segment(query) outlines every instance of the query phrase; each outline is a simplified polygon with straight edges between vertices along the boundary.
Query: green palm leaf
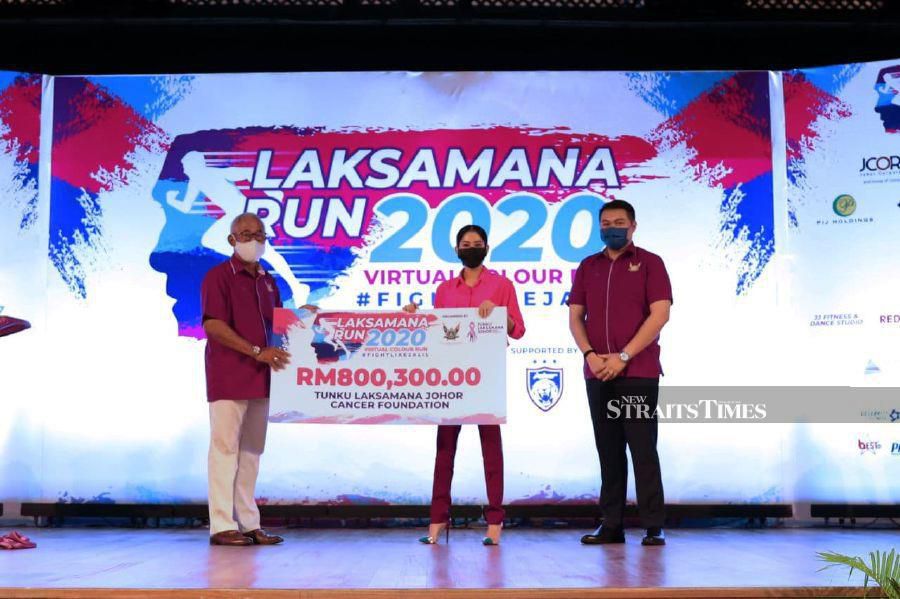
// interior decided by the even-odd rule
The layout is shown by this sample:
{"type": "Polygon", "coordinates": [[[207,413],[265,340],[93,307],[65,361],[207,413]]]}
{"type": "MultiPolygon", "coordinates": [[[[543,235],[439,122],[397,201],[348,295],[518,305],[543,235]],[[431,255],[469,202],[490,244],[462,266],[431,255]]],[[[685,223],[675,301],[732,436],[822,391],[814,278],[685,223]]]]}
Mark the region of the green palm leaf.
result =
{"type": "Polygon", "coordinates": [[[849,556],[834,552],[817,552],[819,559],[828,563],[819,571],[838,566],[849,567],[848,580],[852,575],[855,569],[864,575],[863,587],[867,589],[870,581],[874,581],[890,599],[900,599],[900,556],[894,548],[889,552],[874,551],[869,553],[869,562],[864,561],[861,557],[849,556]]]}

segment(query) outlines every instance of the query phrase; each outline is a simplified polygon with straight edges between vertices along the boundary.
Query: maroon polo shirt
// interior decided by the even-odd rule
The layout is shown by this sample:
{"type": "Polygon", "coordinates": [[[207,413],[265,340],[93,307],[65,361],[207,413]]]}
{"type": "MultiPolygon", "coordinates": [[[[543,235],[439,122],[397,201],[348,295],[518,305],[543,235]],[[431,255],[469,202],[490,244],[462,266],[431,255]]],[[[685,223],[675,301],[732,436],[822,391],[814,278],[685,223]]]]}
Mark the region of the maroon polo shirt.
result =
{"type": "MultiPolygon", "coordinates": [[[[253,345],[266,347],[272,325],[274,308],[282,305],[279,291],[274,279],[260,267],[255,275],[248,272],[244,265],[235,255],[230,259],[210,269],[203,281],[201,288],[203,320],[216,319],[225,322],[240,336],[253,345]]],[[[268,365],[225,346],[208,338],[205,357],[208,402],[223,399],[239,400],[268,398],[270,385],[270,369],[268,365]]]]}
{"type": "MultiPolygon", "coordinates": [[[[631,244],[613,261],[603,251],[583,259],[576,272],[568,303],[585,306],[587,335],[593,349],[600,354],[619,353],[635,335],[650,313],[649,305],[656,301],[673,299],[670,281],[663,260],[653,253],[631,244]]],[[[658,378],[662,372],[660,361],[660,348],[657,338],[643,350],[631,358],[621,376],[649,378],[658,378]]],[[[585,362],[584,372],[587,379],[595,378],[585,362]]]]}

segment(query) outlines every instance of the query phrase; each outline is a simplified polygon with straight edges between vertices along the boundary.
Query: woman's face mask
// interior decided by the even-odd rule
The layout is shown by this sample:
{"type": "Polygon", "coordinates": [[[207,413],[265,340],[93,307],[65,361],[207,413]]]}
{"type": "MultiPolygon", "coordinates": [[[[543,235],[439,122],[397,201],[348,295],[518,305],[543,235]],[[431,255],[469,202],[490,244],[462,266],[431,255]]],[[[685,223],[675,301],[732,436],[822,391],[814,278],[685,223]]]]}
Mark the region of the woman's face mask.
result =
{"type": "Polygon", "coordinates": [[[457,249],[457,253],[464,266],[470,268],[476,268],[482,264],[486,257],[487,253],[487,247],[468,247],[457,249]]]}

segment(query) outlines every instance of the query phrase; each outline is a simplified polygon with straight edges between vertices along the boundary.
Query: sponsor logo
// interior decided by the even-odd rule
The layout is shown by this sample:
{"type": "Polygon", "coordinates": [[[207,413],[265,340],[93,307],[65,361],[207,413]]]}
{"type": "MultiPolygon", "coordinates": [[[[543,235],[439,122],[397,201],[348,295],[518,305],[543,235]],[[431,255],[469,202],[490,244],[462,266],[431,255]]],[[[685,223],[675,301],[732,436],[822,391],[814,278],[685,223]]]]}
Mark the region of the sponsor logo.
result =
{"type": "Polygon", "coordinates": [[[880,367],[871,360],[869,360],[866,366],[864,374],[867,375],[877,374],[881,372],[880,367]]]}
{"type": "Polygon", "coordinates": [[[446,344],[454,344],[475,343],[480,338],[485,336],[506,335],[506,323],[499,323],[479,318],[473,320],[464,315],[444,315],[441,319],[440,325],[441,341],[446,344]]]}
{"type": "Polygon", "coordinates": [[[470,333],[474,334],[477,340],[477,336],[486,335],[492,335],[501,334],[506,335],[506,324],[487,321],[483,320],[478,320],[477,325],[474,322],[470,324],[470,333]],[[473,329],[477,329],[475,333],[472,333],[473,329]]]}
{"type": "Polygon", "coordinates": [[[836,197],[832,205],[833,210],[837,215],[845,217],[852,215],[855,211],[857,207],[856,200],[850,194],[843,194],[836,197]]]}
{"type": "Polygon", "coordinates": [[[856,174],[864,185],[869,185],[892,184],[900,182],[900,155],[881,155],[877,156],[866,156],[862,158],[861,167],[856,174]]]}
{"type": "Polygon", "coordinates": [[[859,412],[859,415],[863,418],[870,421],[895,423],[900,422],[900,411],[896,408],[890,410],[878,408],[873,408],[869,409],[864,409],[859,412]]]}
{"type": "Polygon", "coordinates": [[[854,224],[873,223],[875,219],[872,217],[861,216],[851,217],[856,211],[858,207],[858,202],[851,194],[840,194],[832,201],[832,207],[833,213],[841,218],[829,217],[818,218],[815,224],[819,226],[826,225],[839,225],[854,224]]]}
{"type": "Polygon", "coordinates": [[[863,320],[858,313],[832,313],[830,314],[815,314],[810,321],[810,327],[835,327],[858,326],[863,325],[863,320]]]}
{"type": "Polygon", "coordinates": [[[877,441],[873,441],[868,439],[857,439],[857,445],[860,455],[872,454],[876,454],[881,448],[881,444],[877,441]]]}
{"type": "Polygon", "coordinates": [[[462,323],[458,323],[454,326],[449,326],[443,322],[442,324],[444,340],[449,341],[458,341],[461,324],[462,323]]]}
{"type": "Polygon", "coordinates": [[[891,448],[891,455],[898,456],[900,456],[900,442],[893,442],[891,448]]]}
{"type": "Polygon", "coordinates": [[[894,155],[889,156],[878,156],[864,157],[862,160],[862,166],[858,173],[867,174],[875,172],[880,173],[895,171],[900,171],[900,156],[894,155]]]}
{"type": "Polygon", "coordinates": [[[885,325],[889,325],[893,324],[896,325],[900,325],[900,314],[896,313],[894,314],[884,314],[880,315],[879,320],[880,324],[885,325]]]}
{"type": "Polygon", "coordinates": [[[526,390],[533,404],[546,413],[557,405],[562,396],[564,378],[564,374],[561,368],[549,366],[542,366],[526,369],[526,390]]]}

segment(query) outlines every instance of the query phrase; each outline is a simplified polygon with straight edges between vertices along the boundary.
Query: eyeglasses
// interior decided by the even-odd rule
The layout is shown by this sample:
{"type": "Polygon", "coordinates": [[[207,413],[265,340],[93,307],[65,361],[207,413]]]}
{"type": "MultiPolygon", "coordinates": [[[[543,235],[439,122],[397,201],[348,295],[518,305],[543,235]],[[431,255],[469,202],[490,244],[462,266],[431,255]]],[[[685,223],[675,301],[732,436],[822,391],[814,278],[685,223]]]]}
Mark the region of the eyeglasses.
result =
{"type": "Polygon", "coordinates": [[[242,231],[233,235],[239,241],[244,242],[248,242],[252,240],[255,240],[262,243],[266,242],[267,238],[266,233],[263,231],[253,233],[246,231],[242,231]]]}

